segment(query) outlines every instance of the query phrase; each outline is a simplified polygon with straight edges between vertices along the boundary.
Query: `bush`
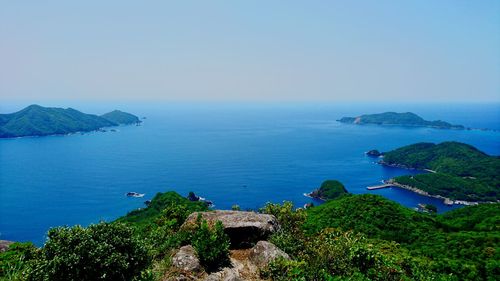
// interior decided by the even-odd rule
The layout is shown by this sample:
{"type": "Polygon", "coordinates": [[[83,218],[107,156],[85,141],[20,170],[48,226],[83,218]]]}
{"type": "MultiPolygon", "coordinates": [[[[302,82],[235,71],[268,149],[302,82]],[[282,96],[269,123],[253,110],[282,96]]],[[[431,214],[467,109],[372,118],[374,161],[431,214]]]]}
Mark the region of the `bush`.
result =
{"type": "Polygon", "coordinates": [[[0,252],[0,280],[19,280],[23,280],[23,273],[25,270],[27,264],[36,254],[37,249],[33,244],[29,243],[15,243],[10,245],[8,249],[4,252],[0,252]]]}
{"type": "Polygon", "coordinates": [[[201,221],[201,216],[199,216],[197,222],[198,226],[193,235],[192,244],[196,252],[201,264],[207,272],[211,272],[229,264],[229,245],[230,247],[229,237],[224,232],[223,224],[219,221],[217,221],[214,227],[210,228],[206,220],[201,221]]]}
{"type": "Polygon", "coordinates": [[[141,271],[149,265],[150,260],[145,246],[132,236],[132,230],[124,225],[120,224],[99,223],[85,228],[80,226],[68,227],[57,227],[48,231],[48,240],[36,258],[32,261],[28,280],[62,280],[66,281],[73,280],[131,280],[139,275],[141,271]]]}
{"type": "Polygon", "coordinates": [[[292,202],[285,202],[282,204],[277,204],[269,203],[259,211],[260,212],[273,215],[276,217],[280,225],[280,229],[272,235],[269,240],[279,248],[287,253],[293,258],[298,256],[303,249],[304,245],[304,233],[302,226],[306,219],[306,212],[302,209],[294,210],[292,202]]]}

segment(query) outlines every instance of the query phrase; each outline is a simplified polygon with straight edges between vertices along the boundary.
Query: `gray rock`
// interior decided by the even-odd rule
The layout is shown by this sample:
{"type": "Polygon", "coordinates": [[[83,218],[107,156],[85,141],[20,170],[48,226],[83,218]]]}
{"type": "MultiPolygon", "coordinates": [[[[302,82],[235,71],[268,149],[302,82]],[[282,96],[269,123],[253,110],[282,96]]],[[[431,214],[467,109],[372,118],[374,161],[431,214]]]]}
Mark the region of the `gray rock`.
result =
{"type": "Polygon", "coordinates": [[[178,252],[174,256],[172,259],[173,266],[185,271],[194,272],[201,272],[203,269],[200,264],[199,260],[196,255],[195,249],[191,245],[187,245],[180,248],[178,252]]]}
{"type": "Polygon", "coordinates": [[[226,267],[217,272],[212,273],[205,278],[204,281],[242,281],[246,280],[241,277],[241,274],[244,270],[244,265],[240,262],[234,259],[231,259],[231,265],[230,267],[226,267]]]}
{"type": "Polygon", "coordinates": [[[207,221],[209,225],[214,225],[217,221],[221,221],[224,227],[224,231],[229,237],[231,241],[231,248],[248,248],[253,246],[258,241],[267,239],[269,235],[278,230],[279,226],[276,218],[272,215],[241,211],[226,211],[218,210],[216,211],[192,213],[187,219],[181,228],[189,228],[195,225],[199,213],[207,221]]]}
{"type": "Polygon", "coordinates": [[[4,252],[8,249],[10,245],[14,243],[13,241],[4,240],[0,240],[0,252],[4,252]]]}
{"type": "Polygon", "coordinates": [[[249,260],[258,267],[264,267],[268,265],[272,261],[277,258],[282,258],[289,259],[288,255],[273,244],[269,242],[265,241],[259,241],[251,250],[249,256],[249,260]]]}

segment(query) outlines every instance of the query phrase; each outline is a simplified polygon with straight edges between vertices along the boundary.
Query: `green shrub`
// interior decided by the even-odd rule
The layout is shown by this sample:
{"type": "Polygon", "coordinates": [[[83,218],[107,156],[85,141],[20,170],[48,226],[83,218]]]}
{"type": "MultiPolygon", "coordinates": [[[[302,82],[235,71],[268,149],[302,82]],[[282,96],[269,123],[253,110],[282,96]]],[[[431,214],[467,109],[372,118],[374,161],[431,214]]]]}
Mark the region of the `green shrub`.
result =
{"type": "Polygon", "coordinates": [[[144,245],[133,237],[131,229],[121,224],[100,223],[84,228],[80,226],[52,228],[48,233],[48,240],[31,264],[29,280],[52,280],[56,281],[85,280],[131,280],[139,275],[142,270],[148,266],[150,261],[148,253],[144,245]]]}
{"type": "Polygon", "coordinates": [[[275,281],[304,281],[308,280],[306,277],[306,264],[303,260],[299,262],[297,261],[280,258],[271,262],[268,267],[261,271],[261,276],[264,278],[271,278],[275,281]]]}
{"type": "Polygon", "coordinates": [[[302,226],[306,219],[306,212],[302,209],[294,209],[293,204],[287,201],[282,204],[267,203],[264,207],[260,209],[260,212],[273,215],[276,217],[281,228],[270,236],[269,241],[274,244],[279,248],[287,253],[293,258],[298,256],[304,247],[304,231],[302,230],[302,226]]]}
{"type": "Polygon", "coordinates": [[[193,235],[192,245],[195,249],[200,262],[207,272],[211,272],[229,264],[229,248],[230,244],[229,237],[224,232],[223,224],[219,221],[217,221],[213,228],[210,228],[206,220],[201,221],[201,216],[199,216],[197,222],[198,226],[193,235]]]}
{"type": "Polygon", "coordinates": [[[36,255],[37,249],[33,244],[29,243],[15,243],[10,245],[8,249],[4,252],[0,252],[0,280],[23,280],[24,273],[27,263],[36,255]]]}

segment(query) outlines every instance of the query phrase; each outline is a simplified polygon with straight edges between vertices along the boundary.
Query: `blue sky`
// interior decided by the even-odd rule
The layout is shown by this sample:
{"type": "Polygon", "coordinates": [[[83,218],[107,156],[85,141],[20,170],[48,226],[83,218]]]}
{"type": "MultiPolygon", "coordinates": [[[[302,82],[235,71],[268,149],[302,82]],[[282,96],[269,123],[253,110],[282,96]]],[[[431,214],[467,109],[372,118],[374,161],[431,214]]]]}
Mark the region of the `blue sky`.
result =
{"type": "Polygon", "coordinates": [[[413,1],[204,1],[3,1],[0,5],[0,99],[32,102],[48,100],[245,101],[383,101],[411,102],[446,101],[500,101],[500,1],[425,0],[413,1]]]}

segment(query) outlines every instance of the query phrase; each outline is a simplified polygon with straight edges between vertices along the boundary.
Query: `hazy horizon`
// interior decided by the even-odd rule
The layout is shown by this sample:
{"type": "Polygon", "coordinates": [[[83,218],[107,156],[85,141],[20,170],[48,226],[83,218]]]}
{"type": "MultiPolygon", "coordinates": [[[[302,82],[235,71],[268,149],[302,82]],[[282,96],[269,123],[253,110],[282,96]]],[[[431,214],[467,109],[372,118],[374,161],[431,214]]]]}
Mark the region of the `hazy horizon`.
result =
{"type": "Polygon", "coordinates": [[[307,2],[295,1],[277,2],[184,1],[180,2],[88,1],[83,2],[51,1],[25,3],[12,1],[0,4],[0,99],[5,102],[58,106],[57,101],[110,102],[156,101],[209,102],[446,102],[500,102],[500,1],[428,1],[319,1],[307,2]]]}

